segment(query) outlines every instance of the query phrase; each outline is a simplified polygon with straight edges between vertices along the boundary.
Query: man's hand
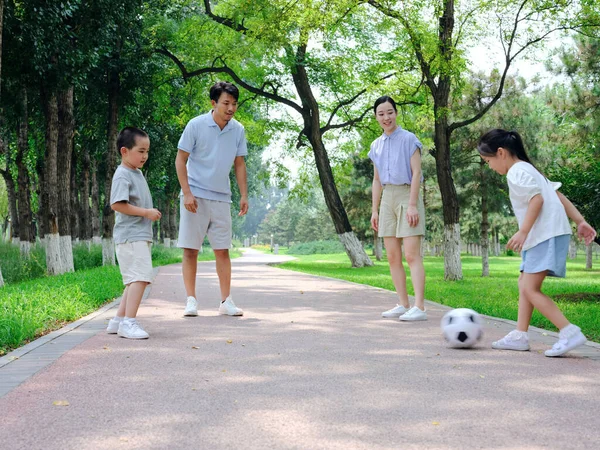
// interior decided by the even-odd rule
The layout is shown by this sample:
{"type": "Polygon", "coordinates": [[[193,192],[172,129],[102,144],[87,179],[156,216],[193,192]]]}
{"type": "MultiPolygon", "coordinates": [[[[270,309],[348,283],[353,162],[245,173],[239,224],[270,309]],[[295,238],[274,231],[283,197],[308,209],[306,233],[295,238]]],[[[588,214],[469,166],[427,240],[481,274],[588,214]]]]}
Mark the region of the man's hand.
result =
{"type": "Polygon", "coordinates": [[[238,216],[243,216],[247,214],[249,207],[248,198],[243,196],[242,196],[240,200],[240,210],[238,216]]]}
{"type": "Polygon", "coordinates": [[[184,206],[186,210],[190,212],[195,213],[197,212],[198,203],[192,193],[187,193],[189,194],[184,194],[184,206]]]}
{"type": "Polygon", "coordinates": [[[153,221],[159,220],[162,216],[162,215],[159,210],[158,210],[154,208],[150,209],[147,209],[146,212],[145,217],[150,220],[153,221]]]}

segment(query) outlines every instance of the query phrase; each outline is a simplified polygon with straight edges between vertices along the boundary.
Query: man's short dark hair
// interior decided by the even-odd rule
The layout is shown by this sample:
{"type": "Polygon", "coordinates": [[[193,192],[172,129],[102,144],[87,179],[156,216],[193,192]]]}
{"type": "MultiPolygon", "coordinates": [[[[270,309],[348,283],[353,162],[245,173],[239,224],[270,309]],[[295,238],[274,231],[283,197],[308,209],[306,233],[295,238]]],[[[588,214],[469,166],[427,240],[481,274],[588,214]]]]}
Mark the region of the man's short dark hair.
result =
{"type": "Polygon", "coordinates": [[[237,102],[239,98],[239,91],[237,87],[231,83],[221,81],[214,84],[210,89],[210,99],[216,101],[217,103],[222,93],[226,93],[231,95],[237,102]]]}
{"type": "Polygon", "coordinates": [[[123,146],[128,149],[132,149],[136,144],[136,140],[138,137],[143,138],[147,138],[148,134],[141,129],[134,127],[124,127],[120,132],[117,139],[117,151],[120,155],[120,150],[123,146]]]}

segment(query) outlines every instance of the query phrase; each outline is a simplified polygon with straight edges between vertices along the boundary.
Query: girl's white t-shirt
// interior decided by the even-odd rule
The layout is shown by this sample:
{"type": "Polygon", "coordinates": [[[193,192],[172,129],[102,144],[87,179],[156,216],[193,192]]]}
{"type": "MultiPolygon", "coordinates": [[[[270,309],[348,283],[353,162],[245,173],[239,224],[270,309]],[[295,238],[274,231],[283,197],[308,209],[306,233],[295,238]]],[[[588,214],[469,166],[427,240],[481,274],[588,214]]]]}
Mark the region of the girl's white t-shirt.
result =
{"type": "Polygon", "coordinates": [[[527,162],[521,161],[514,164],[507,173],[507,178],[511,203],[520,228],[522,226],[530,200],[536,195],[542,195],[544,202],[540,212],[523,245],[523,250],[527,250],[553,237],[573,233],[565,210],[556,192],[560,187],[562,183],[549,181],[537,169],[527,162]]]}

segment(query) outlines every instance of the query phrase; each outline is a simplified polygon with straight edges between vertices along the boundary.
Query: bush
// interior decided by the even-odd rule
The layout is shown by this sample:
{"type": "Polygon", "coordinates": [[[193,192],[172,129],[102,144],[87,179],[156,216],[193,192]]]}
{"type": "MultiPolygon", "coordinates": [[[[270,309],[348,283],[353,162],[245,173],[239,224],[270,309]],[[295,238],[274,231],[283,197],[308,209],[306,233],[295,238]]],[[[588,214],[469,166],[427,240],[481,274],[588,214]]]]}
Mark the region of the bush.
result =
{"type": "Polygon", "coordinates": [[[75,271],[89,269],[102,266],[102,245],[98,244],[92,245],[88,248],[87,244],[79,243],[81,244],[73,245],[73,251],[74,267],[75,271]]]}
{"type": "Polygon", "coordinates": [[[6,284],[42,277],[46,275],[46,258],[44,248],[39,244],[32,246],[30,254],[28,258],[21,258],[20,247],[9,243],[0,242],[0,267],[2,271],[3,278],[6,284]]]}
{"type": "Polygon", "coordinates": [[[176,263],[182,262],[183,249],[175,247],[166,247],[155,243],[152,247],[151,252],[153,264],[154,267],[176,263]]]}
{"type": "Polygon", "coordinates": [[[329,240],[325,241],[316,241],[304,243],[296,244],[292,245],[289,249],[288,254],[306,255],[313,254],[327,254],[344,253],[345,250],[341,242],[336,240],[329,240]]]}

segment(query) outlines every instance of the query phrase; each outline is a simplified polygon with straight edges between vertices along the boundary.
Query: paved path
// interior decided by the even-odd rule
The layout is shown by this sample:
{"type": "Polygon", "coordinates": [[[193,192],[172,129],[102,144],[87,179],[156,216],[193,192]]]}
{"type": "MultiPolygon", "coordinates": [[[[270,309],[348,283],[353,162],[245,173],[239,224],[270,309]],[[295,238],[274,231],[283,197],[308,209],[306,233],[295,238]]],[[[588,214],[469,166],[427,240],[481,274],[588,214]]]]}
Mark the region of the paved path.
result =
{"type": "Polygon", "coordinates": [[[139,318],[152,337],[146,341],[132,341],[105,334],[102,330],[115,309],[106,309],[82,321],[73,329],[0,359],[0,435],[0,449],[328,449],[597,449],[600,441],[597,413],[600,409],[600,347],[591,344],[565,358],[544,358],[543,352],[555,339],[554,333],[531,332],[532,352],[506,352],[491,350],[488,344],[514,327],[510,322],[486,318],[484,345],[472,350],[447,349],[440,335],[439,320],[448,308],[428,302],[429,322],[405,323],[380,318],[380,312],[395,303],[395,294],[385,290],[282,270],[263,263],[276,257],[255,255],[234,260],[234,301],[246,311],[242,318],[218,316],[218,286],[213,263],[199,263],[198,288],[201,309],[199,318],[182,318],[184,294],[179,265],[161,267],[140,311],[139,318]]]}

